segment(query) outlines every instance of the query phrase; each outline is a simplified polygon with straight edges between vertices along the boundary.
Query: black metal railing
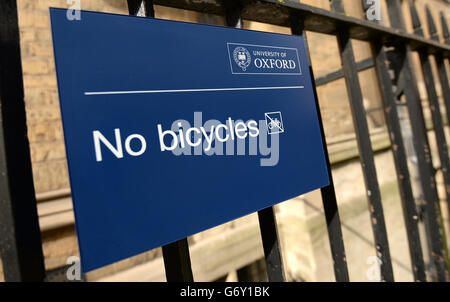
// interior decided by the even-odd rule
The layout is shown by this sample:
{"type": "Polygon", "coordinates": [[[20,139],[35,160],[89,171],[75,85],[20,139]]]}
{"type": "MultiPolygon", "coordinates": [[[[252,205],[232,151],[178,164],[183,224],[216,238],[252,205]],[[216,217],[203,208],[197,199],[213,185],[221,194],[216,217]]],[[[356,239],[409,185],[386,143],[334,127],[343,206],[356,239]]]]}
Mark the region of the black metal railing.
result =
{"type": "MultiPolygon", "coordinates": [[[[393,272],[378,180],[361,87],[358,77],[359,71],[375,67],[394,159],[408,241],[414,280],[419,281],[433,280],[438,281],[449,281],[446,259],[444,229],[437,190],[436,171],[433,165],[430,145],[416,77],[413,70],[413,53],[418,53],[424,79],[445,189],[447,203],[450,203],[450,161],[443,120],[432,68],[432,60],[436,64],[448,121],[450,121],[450,98],[449,79],[445,65],[450,56],[450,36],[444,14],[440,17],[445,43],[440,43],[435,24],[428,7],[426,11],[430,39],[425,37],[414,2],[409,0],[414,33],[407,33],[400,0],[386,0],[391,27],[346,16],[342,0],[330,0],[331,12],[294,1],[213,0],[128,0],[129,14],[154,17],[154,4],[206,13],[224,15],[228,26],[241,27],[244,19],[289,27],[293,35],[304,35],[305,31],[312,31],[336,36],[343,69],[315,80],[317,85],[341,78],[345,79],[358,145],[375,243],[376,254],[381,261],[381,280],[394,281],[393,272]],[[426,246],[432,266],[432,271],[426,269],[419,231],[419,216],[415,200],[398,107],[403,100],[408,112],[422,195],[422,212],[426,234],[426,246]],[[370,42],[373,57],[356,63],[352,43],[353,39],[370,42]]],[[[45,275],[44,263],[31,170],[31,164],[27,139],[16,0],[2,0],[0,4],[0,91],[1,113],[0,143],[0,253],[2,257],[5,277],[7,281],[43,280],[45,275]]],[[[321,191],[336,281],[349,281],[349,277],[337,202],[333,180],[330,175],[330,185],[321,191]]],[[[258,212],[259,221],[269,281],[284,281],[285,279],[275,217],[273,207],[258,212]]],[[[163,247],[163,257],[168,281],[193,281],[187,238],[163,247]]],[[[317,95],[315,91],[317,109],[320,114],[317,95]]],[[[322,119],[319,113],[321,129],[323,134],[322,119]]],[[[327,154],[328,169],[332,168],[327,154]]],[[[325,135],[322,140],[326,149],[325,135]]]]}

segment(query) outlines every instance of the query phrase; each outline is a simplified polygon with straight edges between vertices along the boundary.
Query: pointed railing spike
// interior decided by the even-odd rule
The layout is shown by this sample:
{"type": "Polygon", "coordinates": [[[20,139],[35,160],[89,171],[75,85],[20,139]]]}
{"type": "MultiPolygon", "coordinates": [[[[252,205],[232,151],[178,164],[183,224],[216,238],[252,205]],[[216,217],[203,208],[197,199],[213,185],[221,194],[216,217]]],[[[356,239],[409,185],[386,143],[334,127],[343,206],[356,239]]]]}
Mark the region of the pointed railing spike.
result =
{"type": "Polygon", "coordinates": [[[419,35],[423,35],[422,27],[421,23],[416,6],[414,1],[410,0],[409,3],[411,15],[413,26],[414,32],[419,35]]]}
{"type": "Polygon", "coordinates": [[[442,24],[442,30],[445,41],[446,44],[450,44],[450,34],[449,29],[447,25],[445,17],[443,12],[440,12],[441,26],[442,24]]]}
{"type": "Polygon", "coordinates": [[[431,12],[428,5],[426,5],[426,12],[428,24],[428,26],[430,37],[433,40],[439,41],[439,37],[438,35],[436,26],[431,12]]]}

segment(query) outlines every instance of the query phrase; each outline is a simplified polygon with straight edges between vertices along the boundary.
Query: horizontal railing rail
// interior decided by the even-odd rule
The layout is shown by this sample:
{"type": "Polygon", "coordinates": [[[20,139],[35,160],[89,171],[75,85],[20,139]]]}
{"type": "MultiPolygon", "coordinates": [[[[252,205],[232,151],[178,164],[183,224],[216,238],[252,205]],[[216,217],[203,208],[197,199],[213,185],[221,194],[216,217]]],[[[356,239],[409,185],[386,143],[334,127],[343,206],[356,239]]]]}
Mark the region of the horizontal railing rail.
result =
{"type": "MultiPolygon", "coordinates": [[[[376,23],[348,16],[344,14],[330,11],[308,5],[292,0],[244,0],[241,15],[242,19],[250,21],[255,21],[275,25],[290,27],[292,16],[303,20],[305,30],[326,34],[334,35],[344,28],[349,31],[349,35],[351,39],[361,40],[370,42],[374,38],[380,38],[385,44],[389,45],[408,44],[412,50],[425,49],[430,53],[442,53],[446,57],[450,57],[450,45],[443,44],[412,33],[407,33],[405,30],[382,26],[376,23]]],[[[225,9],[223,5],[224,0],[154,0],[152,4],[212,14],[225,15],[225,9]]]]}

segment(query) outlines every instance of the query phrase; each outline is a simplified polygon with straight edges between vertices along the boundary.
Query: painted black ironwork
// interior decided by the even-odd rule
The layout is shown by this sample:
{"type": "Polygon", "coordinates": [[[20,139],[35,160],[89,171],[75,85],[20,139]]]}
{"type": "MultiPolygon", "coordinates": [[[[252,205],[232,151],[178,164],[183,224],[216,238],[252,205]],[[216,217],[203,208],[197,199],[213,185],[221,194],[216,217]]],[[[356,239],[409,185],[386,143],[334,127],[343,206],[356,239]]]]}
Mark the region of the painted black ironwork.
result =
{"type": "Polygon", "coordinates": [[[162,247],[165,268],[166,274],[166,280],[169,282],[193,282],[194,280],[191,265],[189,249],[188,243],[187,239],[183,239],[162,247]]]}
{"type": "Polygon", "coordinates": [[[412,269],[415,281],[424,282],[426,281],[425,267],[419,232],[418,221],[418,215],[412,188],[411,181],[403,138],[397,107],[397,99],[394,93],[393,80],[390,75],[388,65],[388,59],[386,53],[386,49],[380,39],[374,39],[371,44],[372,53],[375,63],[379,85],[382,96],[385,118],[389,133],[389,137],[391,141],[391,150],[393,154],[402,207],[410,254],[412,269]]]}
{"type": "MultiPolygon", "coordinates": [[[[351,40],[347,30],[341,30],[337,35],[338,42],[349,97],[361,161],[369,206],[377,256],[380,260],[381,280],[389,282],[394,281],[392,266],[386,229],[381,198],[374,158],[367,121],[366,114],[363,103],[363,98],[357,71],[353,48],[351,40]]],[[[338,13],[345,13],[343,5],[341,0],[331,0],[331,8],[338,13]]]]}
{"type": "MultiPolygon", "coordinates": [[[[442,54],[438,53],[434,55],[437,67],[441,86],[442,94],[443,97],[447,115],[447,123],[450,123],[450,96],[449,79],[446,68],[445,64],[445,60],[442,54]]],[[[443,35],[445,43],[450,45],[450,35],[445,18],[443,13],[441,11],[440,16],[441,22],[443,35]]],[[[430,33],[431,39],[439,42],[439,37],[437,34],[435,26],[431,27],[434,23],[431,14],[427,14],[430,24],[429,29],[434,28],[430,33]]],[[[449,194],[450,188],[446,187],[447,194],[449,194]]],[[[450,216],[450,207],[448,207],[449,213],[450,216]]],[[[446,201],[450,204],[450,199],[446,201]]]]}
{"type": "Polygon", "coordinates": [[[444,15],[442,11],[440,14],[440,15],[442,30],[445,42],[448,45],[450,45],[450,32],[446,22],[445,16],[444,15]]]}
{"type": "MultiPolygon", "coordinates": [[[[434,76],[430,59],[428,54],[424,51],[420,50],[419,55],[424,79],[427,92],[429,105],[432,117],[433,125],[433,129],[435,134],[444,182],[447,201],[450,201],[450,161],[448,147],[446,140],[438,96],[435,86],[434,76]]],[[[414,1],[410,3],[411,12],[414,30],[417,35],[424,36],[421,24],[414,1]]],[[[439,40],[436,28],[429,9],[426,5],[426,10],[430,34],[431,39],[439,40]]],[[[442,64],[441,68],[446,69],[442,58],[436,58],[437,65],[442,64]]],[[[448,89],[448,79],[443,88],[443,90],[448,89]]],[[[443,222],[441,222],[441,229],[443,230],[443,222]]],[[[442,74],[446,78],[446,72],[442,74]]]]}
{"type": "Polygon", "coordinates": [[[387,56],[381,41],[376,41],[372,43],[372,50],[376,65],[377,74],[383,101],[385,117],[389,132],[389,136],[391,141],[391,149],[393,154],[402,205],[403,213],[407,235],[414,280],[422,282],[426,281],[425,267],[418,226],[418,215],[412,188],[411,181],[401,129],[397,108],[397,100],[394,94],[390,76],[387,66],[387,56]]]}
{"type": "MultiPolygon", "coordinates": [[[[349,277],[347,263],[340,218],[333,179],[331,173],[329,173],[329,185],[321,189],[321,194],[326,221],[329,240],[333,263],[336,282],[349,282],[349,277]]],[[[314,77],[306,34],[305,33],[303,20],[294,14],[291,17],[291,30],[292,34],[302,36],[305,42],[305,46],[307,53],[310,74],[314,80],[314,77]]],[[[321,131],[322,141],[324,148],[328,171],[331,171],[331,166],[328,152],[320,109],[316,85],[313,80],[313,87],[316,104],[316,109],[318,113],[320,127],[321,131]]]]}
{"type": "MultiPolygon", "coordinates": [[[[408,44],[397,43],[395,50],[396,64],[398,67],[398,87],[402,87],[402,92],[405,96],[413,135],[413,142],[418,162],[418,167],[423,196],[423,204],[425,224],[427,239],[430,255],[435,271],[435,279],[441,281],[447,280],[448,275],[445,262],[443,242],[443,235],[440,226],[439,201],[436,184],[434,168],[432,162],[431,154],[420,97],[412,67],[412,50],[408,44]]],[[[387,1],[390,24],[395,28],[404,30],[405,28],[400,1],[398,0],[387,1]]]]}
{"type": "MultiPolygon", "coordinates": [[[[398,43],[410,45],[411,50],[416,50],[419,48],[425,48],[431,53],[443,53],[446,58],[450,57],[450,46],[399,30],[383,26],[374,22],[359,19],[316,7],[301,3],[297,0],[245,0],[241,14],[242,20],[256,21],[268,24],[290,27],[290,17],[293,13],[298,15],[304,22],[305,30],[321,33],[335,35],[343,28],[349,29],[349,33],[350,38],[369,42],[375,37],[380,38],[386,45],[390,45],[398,43]]],[[[223,0],[153,0],[155,4],[205,13],[220,15],[225,15],[225,10],[222,4],[223,0]]],[[[232,2],[233,0],[225,0],[232,2]]]]}
{"type": "Polygon", "coordinates": [[[0,5],[0,156],[0,253],[2,258],[5,281],[43,281],[45,276],[44,259],[43,255],[35,194],[32,173],[30,153],[27,132],[20,47],[19,31],[16,0],[2,0],[0,5]]]}
{"type": "MultiPolygon", "coordinates": [[[[448,148],[448,143],[447,145],[444,129],[444,123],[442,119],[441,109],[437,97],[436,102],[430,105],[432,111],[436,116],[433,120],[441,164],[441,169],[444,180],[444,187],[446,196],[448,215],[450,215],[450,162],[448,148]]],[[[444,100],[444,104],[450,103],[450,91],[446,67],[443,56],[440,54],[433,54],[436,64],[441,85],[442,96],[444,100]]],[[[438,35],[435,23],[428,5],[426,5],[426,9],[430,39],[434,40],[439,42],[439,35],[438,35]]],[[[450,259],[449,256],[448,247],[446,239],[445,223],[443,219],[443,215],[439,204],[438,202],[439,215],[441,228],[443,235],[443,242],[446,259],[450,259]]],[[[434,82],[430,82],[429,78],[426,79],[426,85],[431,87],[431,91],[435,91],[434,82]]],[[[447,261],[447,280],[449,277],[448,273],[449,265],[447,261]]],[[[427,77],[427,76],[424,70],[424,76],[427,77]]],[[[425,51],[423,55],[426,56],[425,51]]],[[[450,122],[448,119],[446,123],[450,122]]],[[[433,73],[430,74],[434,77],[433,73]]],[[[429,95],[430,103],[431,99],[429,95]]]]}
{"type": "Polygon", "coordinates": [[[258,216],[261,236],[265,258],[268,280],[270,282],[281,282],[285,281],[284,271],[279,240],[276,221],[275,213],[273,207],[269,207],[258,212],[258,216]]]}
{"type": "MultiPolygon", "coordinates": [[[[428,96],[428,100],[433,122],[439,154],[440,155],[441,167],[444,178],[445,187],[450,188],[450,163],[447,143],[445,135],[437,92],[434,83],[434,77],[430,60],[428,54],[424,51],[419,51],[419,54],[426,88],[428,96]]],[[[410,2],[413,19],[413,25],[416,35],[424,36],[420,21],[414,2],[410,2]]],[[[428,6],[427,5],[426,10],[428,18],[431,39],[438,40],[437,31],[430,13],[428,6]]],[[[446,194],[447,200],[450,200],[450,190],[446,190],[446,194]]],[[[446,83],[444,83],[443,88],[446,87],[448,91],[448,78],[446,83]]],[[[439,60],[438,65],[441,64],[445,66],[443,61],[439,60]]]]}

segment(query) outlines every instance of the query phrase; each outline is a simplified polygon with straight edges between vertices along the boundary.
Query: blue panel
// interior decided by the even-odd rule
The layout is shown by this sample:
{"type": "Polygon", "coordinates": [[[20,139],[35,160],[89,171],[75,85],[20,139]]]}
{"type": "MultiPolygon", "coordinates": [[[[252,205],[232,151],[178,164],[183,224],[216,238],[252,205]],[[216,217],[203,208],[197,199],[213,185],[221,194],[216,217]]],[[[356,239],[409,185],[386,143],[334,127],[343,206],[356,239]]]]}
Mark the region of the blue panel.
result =
{"type": "Polygon", "coordinates": [[[86,272],[177,240],[327,185],[329,181],[318,118],[304,44],[302,37],[162,20],[81,11],[81,21],[68,21],[64,9],[51,9],[51,19],[64,132],[79,243],[83,270],[86,272]]]}

